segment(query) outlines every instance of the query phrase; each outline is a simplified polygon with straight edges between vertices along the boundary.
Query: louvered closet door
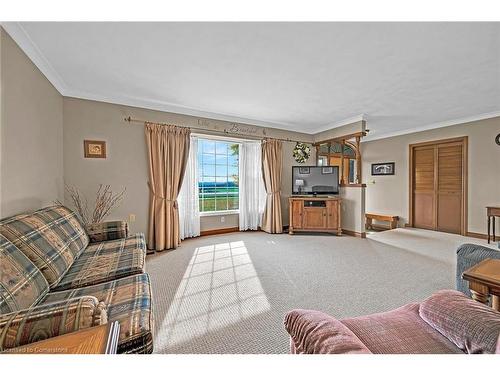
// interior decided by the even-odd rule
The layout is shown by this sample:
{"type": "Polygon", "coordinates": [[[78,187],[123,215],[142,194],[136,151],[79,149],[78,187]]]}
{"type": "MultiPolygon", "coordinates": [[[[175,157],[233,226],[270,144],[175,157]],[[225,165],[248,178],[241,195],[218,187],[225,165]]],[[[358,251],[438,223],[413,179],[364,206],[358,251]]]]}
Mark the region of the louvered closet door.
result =
{"type": "Polygon", "coordinates": [[[462,203],[462,192],[463,178],[462,173],[463,167],[462,163],[463,157],[463,147],[462,143],[451,143],[449,144],[441,144],[437,145],[437,218],[437,230],[445,232],[460,234],[461,230],[462,214],[463,210],[462,203]]]}
{"type": "Polygon", "coordinates": [[[418,228],[429,229],[436,229],[436,204],[435,177],[436,171],[435,166],[436,162],[434,146],[421,146],[423,147],[414,148],[413,153],[413,226],[418,228]]]}
{"type": "Polygon", "coordinates": [[[428,144],[411,146],[412,152],[412,218],[414,227],[441,231],[450,233],[463,234],[461,230],[466,231],[465,208],[466,196],[464,196],[466,189],[466,153],[467,139],[449,140],[438,141],[428,144]]]}

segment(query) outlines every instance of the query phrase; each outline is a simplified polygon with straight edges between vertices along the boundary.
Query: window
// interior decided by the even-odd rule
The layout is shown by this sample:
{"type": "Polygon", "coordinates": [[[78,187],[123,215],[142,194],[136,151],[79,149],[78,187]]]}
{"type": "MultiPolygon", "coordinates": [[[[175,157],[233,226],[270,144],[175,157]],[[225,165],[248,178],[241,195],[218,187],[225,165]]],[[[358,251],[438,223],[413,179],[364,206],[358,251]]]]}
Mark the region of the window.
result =
{"type": "Polygon", "coordinates": [[[199,196],[199,200],[200,212],[209,212],[235,210],[239,210],[239,144],[231,142],[200,138],[198,145],[199,196]]]}

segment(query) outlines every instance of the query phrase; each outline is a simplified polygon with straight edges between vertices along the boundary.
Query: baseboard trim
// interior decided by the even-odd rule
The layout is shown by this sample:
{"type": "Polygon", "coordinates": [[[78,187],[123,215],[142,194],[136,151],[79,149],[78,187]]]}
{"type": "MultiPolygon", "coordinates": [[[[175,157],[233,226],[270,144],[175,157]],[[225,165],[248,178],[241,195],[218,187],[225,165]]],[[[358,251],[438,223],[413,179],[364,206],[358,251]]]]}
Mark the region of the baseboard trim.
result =
{"type": "Polygon", "coordinates": [[[359,232],[343,229],[342,230],[342,234],[345,234],[351,236],[362,238],[366,238],[366,232],[359,232]]]}
{"type": "Polygon", "coordinates": [[[466,232],[466,236],[469,237],[481,239],[487,240],[487,234],[485,234],[474,232],[466,232]]]}
{"type": "Polygon", "coordinates": [[[227,227],[229,228],[224,228],[209,230],[202,231],[200,232],[200,236],[205,236],[223,234],[230,233],[239,231],[239,227],[227,227]]]}
{"type": "MultiPolygon", "coordinates": [[[[239,227],[227,227],[229,228],[224,228],[209,230],[201,231],[199,236],[207,236],[214,235],[231,233],[239,231],[239,227]]],[[[351,236],[362,238],[366,238],[366,232],[361,232],[353,231],[345,229],[342,229],[342,233],[351,236]]],[[[473,232],[467,232],[465,236],[469,237],[487,240],[487,235],[485,234],[473,232]]],[[[283,231],[284,233],[288,232],[288,226],[284,226],[283,231]]],[[[405,227],[411,227],[406,224],[405,227]]],[[[390,229],[385,227],[382,229],[390,229]]],[[[262,230],[259,227],[258,231],[262,230]]]]}

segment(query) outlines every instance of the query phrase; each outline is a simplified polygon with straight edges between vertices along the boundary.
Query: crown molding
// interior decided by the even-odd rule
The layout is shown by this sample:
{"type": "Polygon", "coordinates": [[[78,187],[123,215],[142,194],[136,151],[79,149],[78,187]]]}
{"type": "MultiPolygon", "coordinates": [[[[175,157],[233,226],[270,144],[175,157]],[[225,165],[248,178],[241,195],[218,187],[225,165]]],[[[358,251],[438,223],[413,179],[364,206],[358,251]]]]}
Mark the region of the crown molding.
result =
{"type": "Polygon", "coordinates": [[[491,112],[467,117],[439,122],[417,127],[376,135],[372,133],[363,138],[363,142],[368,142],[388,138],[409,134],[422,132],[425,131],[468,123],[497,117],[500,117],[500,111],[494,111],[496,112],[491,112]]]}
{"type": "MultiPolygon", "coordinates": [[[[288,123],[251,119],[228,114],[216,113],[171,103],[144,98],[115,95],[105,95],[90,93],[69,88],[63,79],[57,72],[32,40],[19,22],[0,22],[0,25],[9,35],[62,96],[141,108],[206,118],[216,120],[246,124],[316,136],[320,133],[342,126],[365,120],[367,115],[362,114],[336,122],[326,124],[308,132],[293,130],[296,125],[288,123]]],[[[371,133],[361,141],[366,142],[403,135],[472,122],[496,117],[500,117],[500,111],[496,111],[457,119],[434,123],[428,125],[379,134],[371,133]]]]}
{"type": "Polygon", "coordinates": [[[191,116],[229,122],[233,122],[247,125],[251,125],[269,128],[302,134],[309,134],[299,131],[293,130],[294,125],[286,123],[260,120],[201,110],[189,107],[161,101],[136,97],[117,95],[104,95],[91,93],[78,90],[66,89],[64,97],[89,100],[127,106],[153,110],[191,116]]]}
{"type": "Polygon", "coordinates": [[[24,52],[62,96],[110,103],[155,110],[211,119],[223,121],[234,122],[295,132],[298,133],[307,134],[292,129],[297,125],[287,123],[270,121],[241,117],[229,114],[217,113],[171,103],[145,98],[133,97],[117,95],[108,95],[96,94],[70,88],[52,66],[32,40],[19,22],[2,22],[0,24],[24,52]]]}
{"type": "Polygon", "coordinates": [[[348,118],[345,119],[337,122],[331,123],[321,126],[315,130],[315,131],[314,135],[318,135],[319,133],[333,129],[339,127],[355,123],[361,121],[366,120],[366,116],[365,114],[361,114],[356,116],[348,118]]]}
{"type": "Polygon", "coordinates": [[[0,24],[3,28],[18,45],[21,49],[56,89],[60,94],[64,96],[67,90],[67,86],[63,79],[56,71],[42,53],[26,32],[19,22],[2,22],[0,24]]]}

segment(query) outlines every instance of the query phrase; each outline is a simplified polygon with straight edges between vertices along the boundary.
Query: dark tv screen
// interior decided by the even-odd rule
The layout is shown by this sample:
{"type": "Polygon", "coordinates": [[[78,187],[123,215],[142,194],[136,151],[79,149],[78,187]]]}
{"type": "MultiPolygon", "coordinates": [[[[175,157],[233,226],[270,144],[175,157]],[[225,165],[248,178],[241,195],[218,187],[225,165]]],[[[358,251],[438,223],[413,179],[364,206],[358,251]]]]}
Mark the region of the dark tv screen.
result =
{"type": "Polygon", "coordinates": [[[339,168],[335,166],[308,167],[294,166],[292,168],[292,194],[297,195],[312,195],[339,194],[339,168]]]}

